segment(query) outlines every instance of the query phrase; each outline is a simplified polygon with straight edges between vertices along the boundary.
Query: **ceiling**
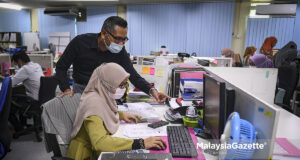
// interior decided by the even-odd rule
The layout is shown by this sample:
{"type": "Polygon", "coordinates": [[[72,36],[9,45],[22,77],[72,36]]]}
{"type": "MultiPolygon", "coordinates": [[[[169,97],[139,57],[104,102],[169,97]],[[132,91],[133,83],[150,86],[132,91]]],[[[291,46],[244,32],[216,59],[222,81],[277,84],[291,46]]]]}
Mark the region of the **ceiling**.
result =
{"type": "MultiPolygon", "coordinates": [[[[77,7],[98,6],[117,5],[136,4],[147,4],[168,3],[180,3],[201,2],[214,2],[231,1],[235,1],[233,0],[0,0],[0,2],[12,3],[21,5],[22,6],[26,9],[38,8],[59,7],[77,7]]],[[[300,0],[250,0],[248,1],[255,2],[262,2],[281,3],[295,3],[300,0]]],[[[0,11],[4,11],[8,9],[6,9],[0,9],[0,11]]]]}

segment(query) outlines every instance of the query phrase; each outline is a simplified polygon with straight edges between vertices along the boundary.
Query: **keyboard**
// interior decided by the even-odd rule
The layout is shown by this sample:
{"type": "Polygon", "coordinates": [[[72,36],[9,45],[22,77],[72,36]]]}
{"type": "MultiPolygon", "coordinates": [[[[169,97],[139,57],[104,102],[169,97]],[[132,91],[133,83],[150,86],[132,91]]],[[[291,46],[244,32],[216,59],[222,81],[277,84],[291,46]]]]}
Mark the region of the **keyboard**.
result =
{"type": "Polygon", "coordinates": [[[193,142],[190,134],[187,128],[183,126],[167,126],[167,132],[169,143],[170,151],[173,157],[178,157],[193,158],[198,157],[198,154],[193,142]]]}

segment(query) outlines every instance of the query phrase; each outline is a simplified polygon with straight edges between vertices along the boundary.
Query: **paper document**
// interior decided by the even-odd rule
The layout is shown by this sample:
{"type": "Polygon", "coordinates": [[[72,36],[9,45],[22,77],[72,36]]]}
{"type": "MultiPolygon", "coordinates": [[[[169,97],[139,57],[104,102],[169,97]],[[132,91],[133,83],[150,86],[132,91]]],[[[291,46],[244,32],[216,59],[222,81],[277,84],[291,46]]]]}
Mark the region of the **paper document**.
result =
{"type": "Polygon", "coordinates": [[[119,110],[122,111],[130,113],[139,115],[145,118],[149,121],[155,121],[160,119],[159,116],[152,106],[152,105],[149,104],[144,102],[139,102],[141,103],[127,103],[123,105],[126,107],[119,107],[119,110]]]}
{"type": "Polygon", "coordinates": [[[155,129],[148,127],[148,123],[141,123],[137,124],[127,124],[124,128],[124,133],[123,131],[124,136],[128,137],[129,138],[141,138],[155,136],[167,136],[167,126],[160,127],[155,129]]]}

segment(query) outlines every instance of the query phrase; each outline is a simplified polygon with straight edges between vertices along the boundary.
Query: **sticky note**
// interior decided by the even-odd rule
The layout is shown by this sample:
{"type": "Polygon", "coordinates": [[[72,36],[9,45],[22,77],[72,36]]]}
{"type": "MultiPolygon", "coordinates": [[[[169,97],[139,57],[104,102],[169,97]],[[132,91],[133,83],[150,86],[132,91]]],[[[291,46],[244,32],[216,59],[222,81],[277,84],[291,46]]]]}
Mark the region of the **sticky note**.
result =
{"type": "Polygon", "coordinates": [[[155,68],[151,67],[150,68],[150,73],[151,75],[155,75],[155,68]]]}
{"type": "Polygon", "coordinates": [[[265,113],[268,117],[272,117],[272,114],[268,111],[265,112],[265,113]]]}
{"type": "Polygon", "coordinates": [[[150,67],[142,67],[142,74],[150,74],[150,67]]]}
{"type": "Polygon", "coordinates": [[[264,108],[258,107],[258,111],[260,112],[264,112],[264,108]]]}
{"type": "Polygon", "coordinates": [[[268,78],[269,76],[269,71],[266,71],[266,73],[265,77],[268,78]]]}
{"type": "Polygon", "coordinates": [[[160,87],[160,92],[162,92],[162,87],[160,87]]]}
{"type": "Polygon", "coordinates": [[[217,58],[216,60],[215,58],[212,62],[212,63],[217,64],[218,62],[217,58]]]}
{"type": "Polygon", "coordinates": [[[156,72],[156,76],[161,77],[163,77],[164,73],[164,70],[162,69],[157,69],[156,72]]]}

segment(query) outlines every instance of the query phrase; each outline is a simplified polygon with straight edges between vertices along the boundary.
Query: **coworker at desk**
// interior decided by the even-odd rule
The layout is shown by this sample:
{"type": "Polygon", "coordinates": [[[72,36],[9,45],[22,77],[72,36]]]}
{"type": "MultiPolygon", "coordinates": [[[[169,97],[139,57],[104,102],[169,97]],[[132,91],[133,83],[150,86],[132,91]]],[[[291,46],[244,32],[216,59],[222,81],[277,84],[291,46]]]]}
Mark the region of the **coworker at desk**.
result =
{"type": "MultiPolygon", "coordinates": [[[[19,69],[15,75],[12,78],[13,95],[15,94],[19,94],[22,87],[18,87],[18,85],[22,82],[25,87],[27,97],[28,96],[34,99],[34,100],[38,100],[38,97],[40,85],[40,77],[44,75],[43,74],[41,66],[37,63],[31,62],[29,57],[24,51],[20,51],[15,53],[12,57],[12,62],[19,67],[19,69]]],[[[16,115],[17,111],[16,107],[12,104],[10,113],[9,120],[12,124],[17,132],[23,129],[24,125],[26,125],[26,120],[22,119],[22,115],[19,116],[19,121],[16,115]]]]}
{"type": "Polygon", "coordinates": [[[160,56],[165,56],[169,54],[169,52],[167,48],[165,47],[167,46],[162,45],[164,46],[161,46],[159,53],[160,56]]]}
{"type": "Polygon", "coordinates": [[[128,41],[127,32],[127,22],[123,19],[117,16],[111,16],[105,20],[100,33],[96,34],[88,33],[90,34],[83,34],[76,37],[69,43],[63,54],[59,60],[56,66],[56,76],[59,81],[60,89],[64,92],[61,96],[68,94],[73,95],[73,93],[82,93],[87,84],[94,69],[101,65],[102,63],[107,62],[113,62],[118,64],[122,66],[127,72],[131,74],[129,79],[133,85],[141,90],[146,93],[153,96],[157,101],[161,103],[165,101],[168,96],[163,93],[158,92],[155,88],[151,88],[150,84],[144,79],[139,75],[133,67],[125,49],[124,44],[128,41]],[[68,81],[67,75],[67,71],[72,63],[73,65],[73,77],[74,81],[73,88],[73,92],[70,88],[68,81]]]}
{"type": "Polygon", "coordinates": [[[268,37],[265,39],[263,44],[261,48],[260,49],[260,53],[263,54],[272,61],[273,61],[273,57],[272,48],[276,45],[277,41],[277,38],[273,36],[269,36],[271,37],[268,37]]]}
{"type": "Polygon", "coordinates": [[[252,46],[248,47],[247,47],[244,54],[244,66],[249,66],[249,58],[254,55],[257,49],[256,47],[252,46]]]}
{"type": "Polygon", "coordinates": [[[254,54],[253,56],[249,58],[249,63],[251,66],[255,66],[257,68],[274,68],[273,62],[266,56],[262,54],[254,54]]]}
{"type": "Polygon", "coordinates": [[[125,91],[125,87],[129,84],[127,82],[130,75],[119,65],[115,63],[105,63],[95,69],[88,84],[81,97],[79,109],[78,108],[71,135],[72,139],[69,148],[67,156],[74,159],[97,159],[101,152],[116,152],[121,150],[142,149],[149,149],[154,147],[160,149],[165,149],[166,143],[161,137],[152,137],[144,139],[129,139],[114,137],[110,136],[118,130],[120,124],[120,120],[124,120],[128,122],[132,119],[136,121],[142,117],[124,112],[118,112],[116,103],[114,99],[120,98],[125,91]]]}
{"type": "Polygon", "coordinates": [[[224,48],[221,52],[221,55],[227,58],[232,58],[232,67],[235,67],[235,63],[234,52],[232,49],[228,48],[224,48]]]}

